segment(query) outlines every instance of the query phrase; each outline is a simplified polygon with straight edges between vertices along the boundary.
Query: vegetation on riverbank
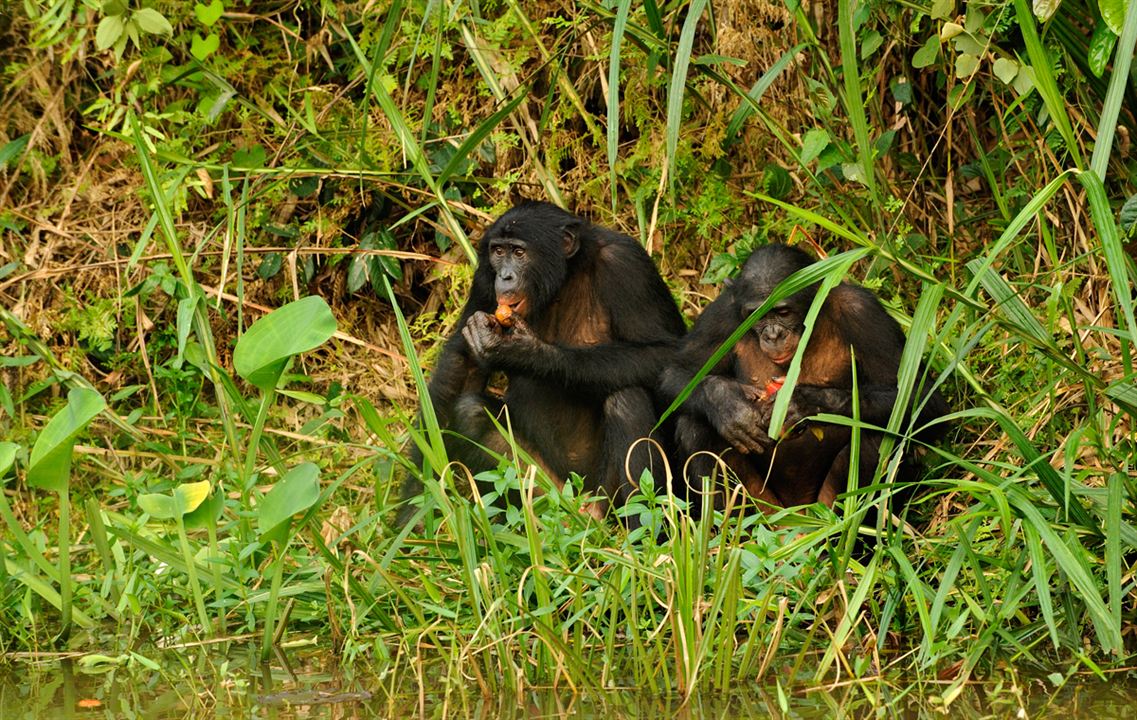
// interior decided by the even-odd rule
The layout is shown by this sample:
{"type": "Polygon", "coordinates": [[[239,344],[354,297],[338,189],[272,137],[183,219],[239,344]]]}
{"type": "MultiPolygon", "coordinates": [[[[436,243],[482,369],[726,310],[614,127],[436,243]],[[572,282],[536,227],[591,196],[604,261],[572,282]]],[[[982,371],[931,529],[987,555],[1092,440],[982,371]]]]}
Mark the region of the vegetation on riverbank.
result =
{"type": "MultiPolygon", "coordinates": [[[[1052,682],[1126,666],[1137,621],[1134,343],[1133,248],[1137,7],[1122,0],[873,2],[383,2],[91,2],[28,2],[0,23],[0,480],[0,653],[88,652],[88,662],[142,665],[162,647],[185,648],[202,639],[251,636],[263,646],[317,637],[348,663],[475,684],[488,694],[545,684],[567,689],[633,686],[662,694],[770,683],[781,691],[883,678],[944,705],[975,677],[1038,671],[1052,682]],[[525,489],[523,506],[503,510],[473,499],[460,467],[434,482],[424,532],[390,527],[409,429],[426,369],[460,309],[478,229],[520,196],[551,199],[640,240],[653,255],[685,315],[692,319],[754,246],[771,241],[802,243],[815,252],[868,251],[850,274],[878,293],[925,354],[956,412],[948,439],[926,453],[925,489],[900,526],[857,529],[870,504],[893,494],[885,473],[838,508],[688,522],[664,492],[665,477],[644,485],[631,508],[647,522],[636,534],[588,521],[572,491],[560,492],[527,463],[504,463],[496,483],[525,489]]],[[[438,453],[436,427],[408,439],[438,453]]]]}

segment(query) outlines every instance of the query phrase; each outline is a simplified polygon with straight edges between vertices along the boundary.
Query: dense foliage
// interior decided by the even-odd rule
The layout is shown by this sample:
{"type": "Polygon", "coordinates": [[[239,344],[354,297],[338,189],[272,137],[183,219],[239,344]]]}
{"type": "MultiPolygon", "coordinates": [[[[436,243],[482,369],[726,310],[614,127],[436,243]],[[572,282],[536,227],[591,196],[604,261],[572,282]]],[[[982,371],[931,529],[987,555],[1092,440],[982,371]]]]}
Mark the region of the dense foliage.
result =
{"type": "Polygon", "coordinates": [[[167,646],[254,633],[263,650],[292,637],[320,637],[346,663],[475,683],[485,692],[548,684],[569,688],[633,686],[664,693],[779,679],[780,689],[850,678],[899,680],[949,704],[969,679],[1014,667],[1041,672],[1058,686],[1076,673],[1125,666],[1137,625],[1134,316],[1135,153],[1137,4],[1116,0],[815,0],[519,2],[26,0],[0,20],[0,653],[69,649],[142,669],[167,646]],[[490,481],[526,491],[520,508],[476,500],[461,467],[427,480],[432,506],[420,528],[391,527],[407,441],[441,454],[437,427],[410,430],[424,375],[459,309],[479,228],[521,197],[549,199],[635,237],[651,252],[685,315],[692,320],[754,247],[774,240],[803,244],[817,255],[864,249],[850,274],[885,299],[956,409],[948,439],[925,452],[924,490],[900,523],[858,527],[872,505],[891,496],[889,458],[833,511],[820,507],[765,517],[685,519],[656,477],[628,508],[647,522],[637,533],[588,521],[571,486],[561,492],[527,462],[506,460],[490,481]]]}

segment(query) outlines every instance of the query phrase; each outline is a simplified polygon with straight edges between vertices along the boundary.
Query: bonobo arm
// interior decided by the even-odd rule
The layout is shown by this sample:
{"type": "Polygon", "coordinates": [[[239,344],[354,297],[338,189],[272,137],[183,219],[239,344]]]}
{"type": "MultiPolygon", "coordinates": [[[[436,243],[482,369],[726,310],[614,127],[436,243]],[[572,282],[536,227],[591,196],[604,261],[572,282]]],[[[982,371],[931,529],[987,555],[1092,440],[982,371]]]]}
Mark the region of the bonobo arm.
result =
{"type": "MultiPolygon", "coordinates": [[[[833,376],[846,375],[845,387],[832,387],[803,384],[795,388],[786,419],[787,427],[806,417],[822,413],[851,417],[853,413],[849,347],[855,355],[856,363],[860,419],[880,426],[888,422],[897,400],[898,392],[897,384],[900,360],[906,340],[902,330],[870,291],[853,285],[841,284],[827,298],[814,337],[839,338],[839,347],[816,346],[809,349],[811,365],[824,366],[832,362],[848,373],[829,373],[833,376]]],[[[922,425],[947,411],[941,394],[923,391],[922,397],[926,398],[920,417],[922,425]]]]}
{"type": "MultiPolygon", "coordinates": [[[[545,341],[535,335],[523,321],[517,320],[510,331],[502,333],[487,313],[476,313],[467,326],[466,340],[476,357],[489,367],[536,377],[578,392],[602,396],[630,386],[653,387],[684,328],[683,322],[667,289],[647,254],[629,238],[606,232],[594,266],[575,270],[595,273],[594,286],[607,316],[611,338],[608,342],[589,346],[575,346],[545,341]]],[[[575,299],[561,296],[557,302],[568,303],[575,299]]]]}
{"type": "MultiPolygon", "coordinates": [[[[768,404],[759,403],[757,389],[735,379],[733,350],[717,363],[691,392],[682,404],[682,411],[707,421],[723,439],[741,452],[761,453],[774,444],[765,431],[768,425],[768,404]]],[[[738,311],[727,291],[705,309],[691,332],[682,340],[672,363],[663,371],[660,381],[660,394],[667,403],[673,402],[720,345],[725,341],[737,326],[738,311]]]]}

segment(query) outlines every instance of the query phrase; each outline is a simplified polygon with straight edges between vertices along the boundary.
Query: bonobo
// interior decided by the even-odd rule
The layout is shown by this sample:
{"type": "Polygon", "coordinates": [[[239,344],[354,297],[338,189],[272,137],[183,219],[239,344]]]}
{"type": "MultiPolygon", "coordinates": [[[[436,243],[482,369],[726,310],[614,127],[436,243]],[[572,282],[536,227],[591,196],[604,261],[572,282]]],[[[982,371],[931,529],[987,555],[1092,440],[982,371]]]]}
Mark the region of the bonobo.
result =
{"type": "MultiPolygon", "coordinates": [[[[720,457],[752,496],[769,504],[785,507],[821,501],[830,506],[846,485],[850,459],[851,429],[845,426],[801,421],[822,412],[853,417],[853,366],[850,348],[855,356],[860,420],[878,426],[886,426],[897,399],[897,374],[906,337],[870,291],[844,282],[830,291],[821,308],[803,356],[799,378],[789,403],[781,440],[767,436],[772,405],[804,331],[804,320],[816,293],[816,284],[778,301],[707,375],[685,400],[675,424],[676,448],[687,465],[687,488],[697,492],[704,476],[711,476],[720,457]]],[[[782,280],[813,262],[804,251],[781,245],[769,245],[756,250],[745,264],[739,278],[726,286],[720,296],[706,308],[682,343],[675,360],[662,374],[662,394],[672,401],[733,331],[763,303],[782,280]]],[[[879,461],[880,433],[861,432],[860,477],[867,483],[879,461]]],[[[913,406],[921,406],[918,425],[923,425],[948,412],[943,396],[936,392],[913,392],[913,406]]],[[[931,428],[919,437],[927,441],[937,431],[931,428]]],[[[904,480],[913,472],[909,463],[903,465],[904,480]]]]}
{"type": "MultiPolygon", "coordinates": [[[[478,248],[478,263],[469,297],[455,331],[444,346],[429,383],[430,398],[442,428],[450,461],[459,460],[475,474],[497,466],[491,452],[503,454],[509,447],[490,417],[504,424],[506,408],[517,443],[560,484],[574,471],[585,478],[585,489],[603,497],[591,510],[600,517],[605,502],[624,504],[631,484],[654,459],[650,444],[635,441],[648,436],[657,419],[652,388],[686,326],[647,252],[630,237],[598,226],[545,202],[525,202],[509,210],[486,230],[478,248]],[[487,387],[491,374],[504,373],[508,385],[500,398],[487,387]]],[[[421,492],[421,483],[411,480],[403,491],[408,498],[421,492]]],[[[414,512],[407,504],[399,517],[406,523],[414,512]]],[[[422,467],[422,456],[415,448],[411,459],[422,467]]]]}

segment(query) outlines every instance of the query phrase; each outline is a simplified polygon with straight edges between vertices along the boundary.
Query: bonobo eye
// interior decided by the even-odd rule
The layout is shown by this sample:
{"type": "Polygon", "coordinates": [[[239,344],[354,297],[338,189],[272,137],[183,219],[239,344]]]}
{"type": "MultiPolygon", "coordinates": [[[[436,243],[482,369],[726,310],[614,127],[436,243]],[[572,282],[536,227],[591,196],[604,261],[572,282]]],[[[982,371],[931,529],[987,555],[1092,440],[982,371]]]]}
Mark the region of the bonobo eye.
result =
{"type": "Polygon", "coordinates": [[[503,245],[493,245],[491,249],[492,254],[497,257],[504,257],[507,248],[503,245]]]}
{"type": "Polygon", "coordinates": [[[513,254],[515,258],[520,258],[524,257],[526,252],[523,247],[518,246],[513,248],[513,254]]]}

